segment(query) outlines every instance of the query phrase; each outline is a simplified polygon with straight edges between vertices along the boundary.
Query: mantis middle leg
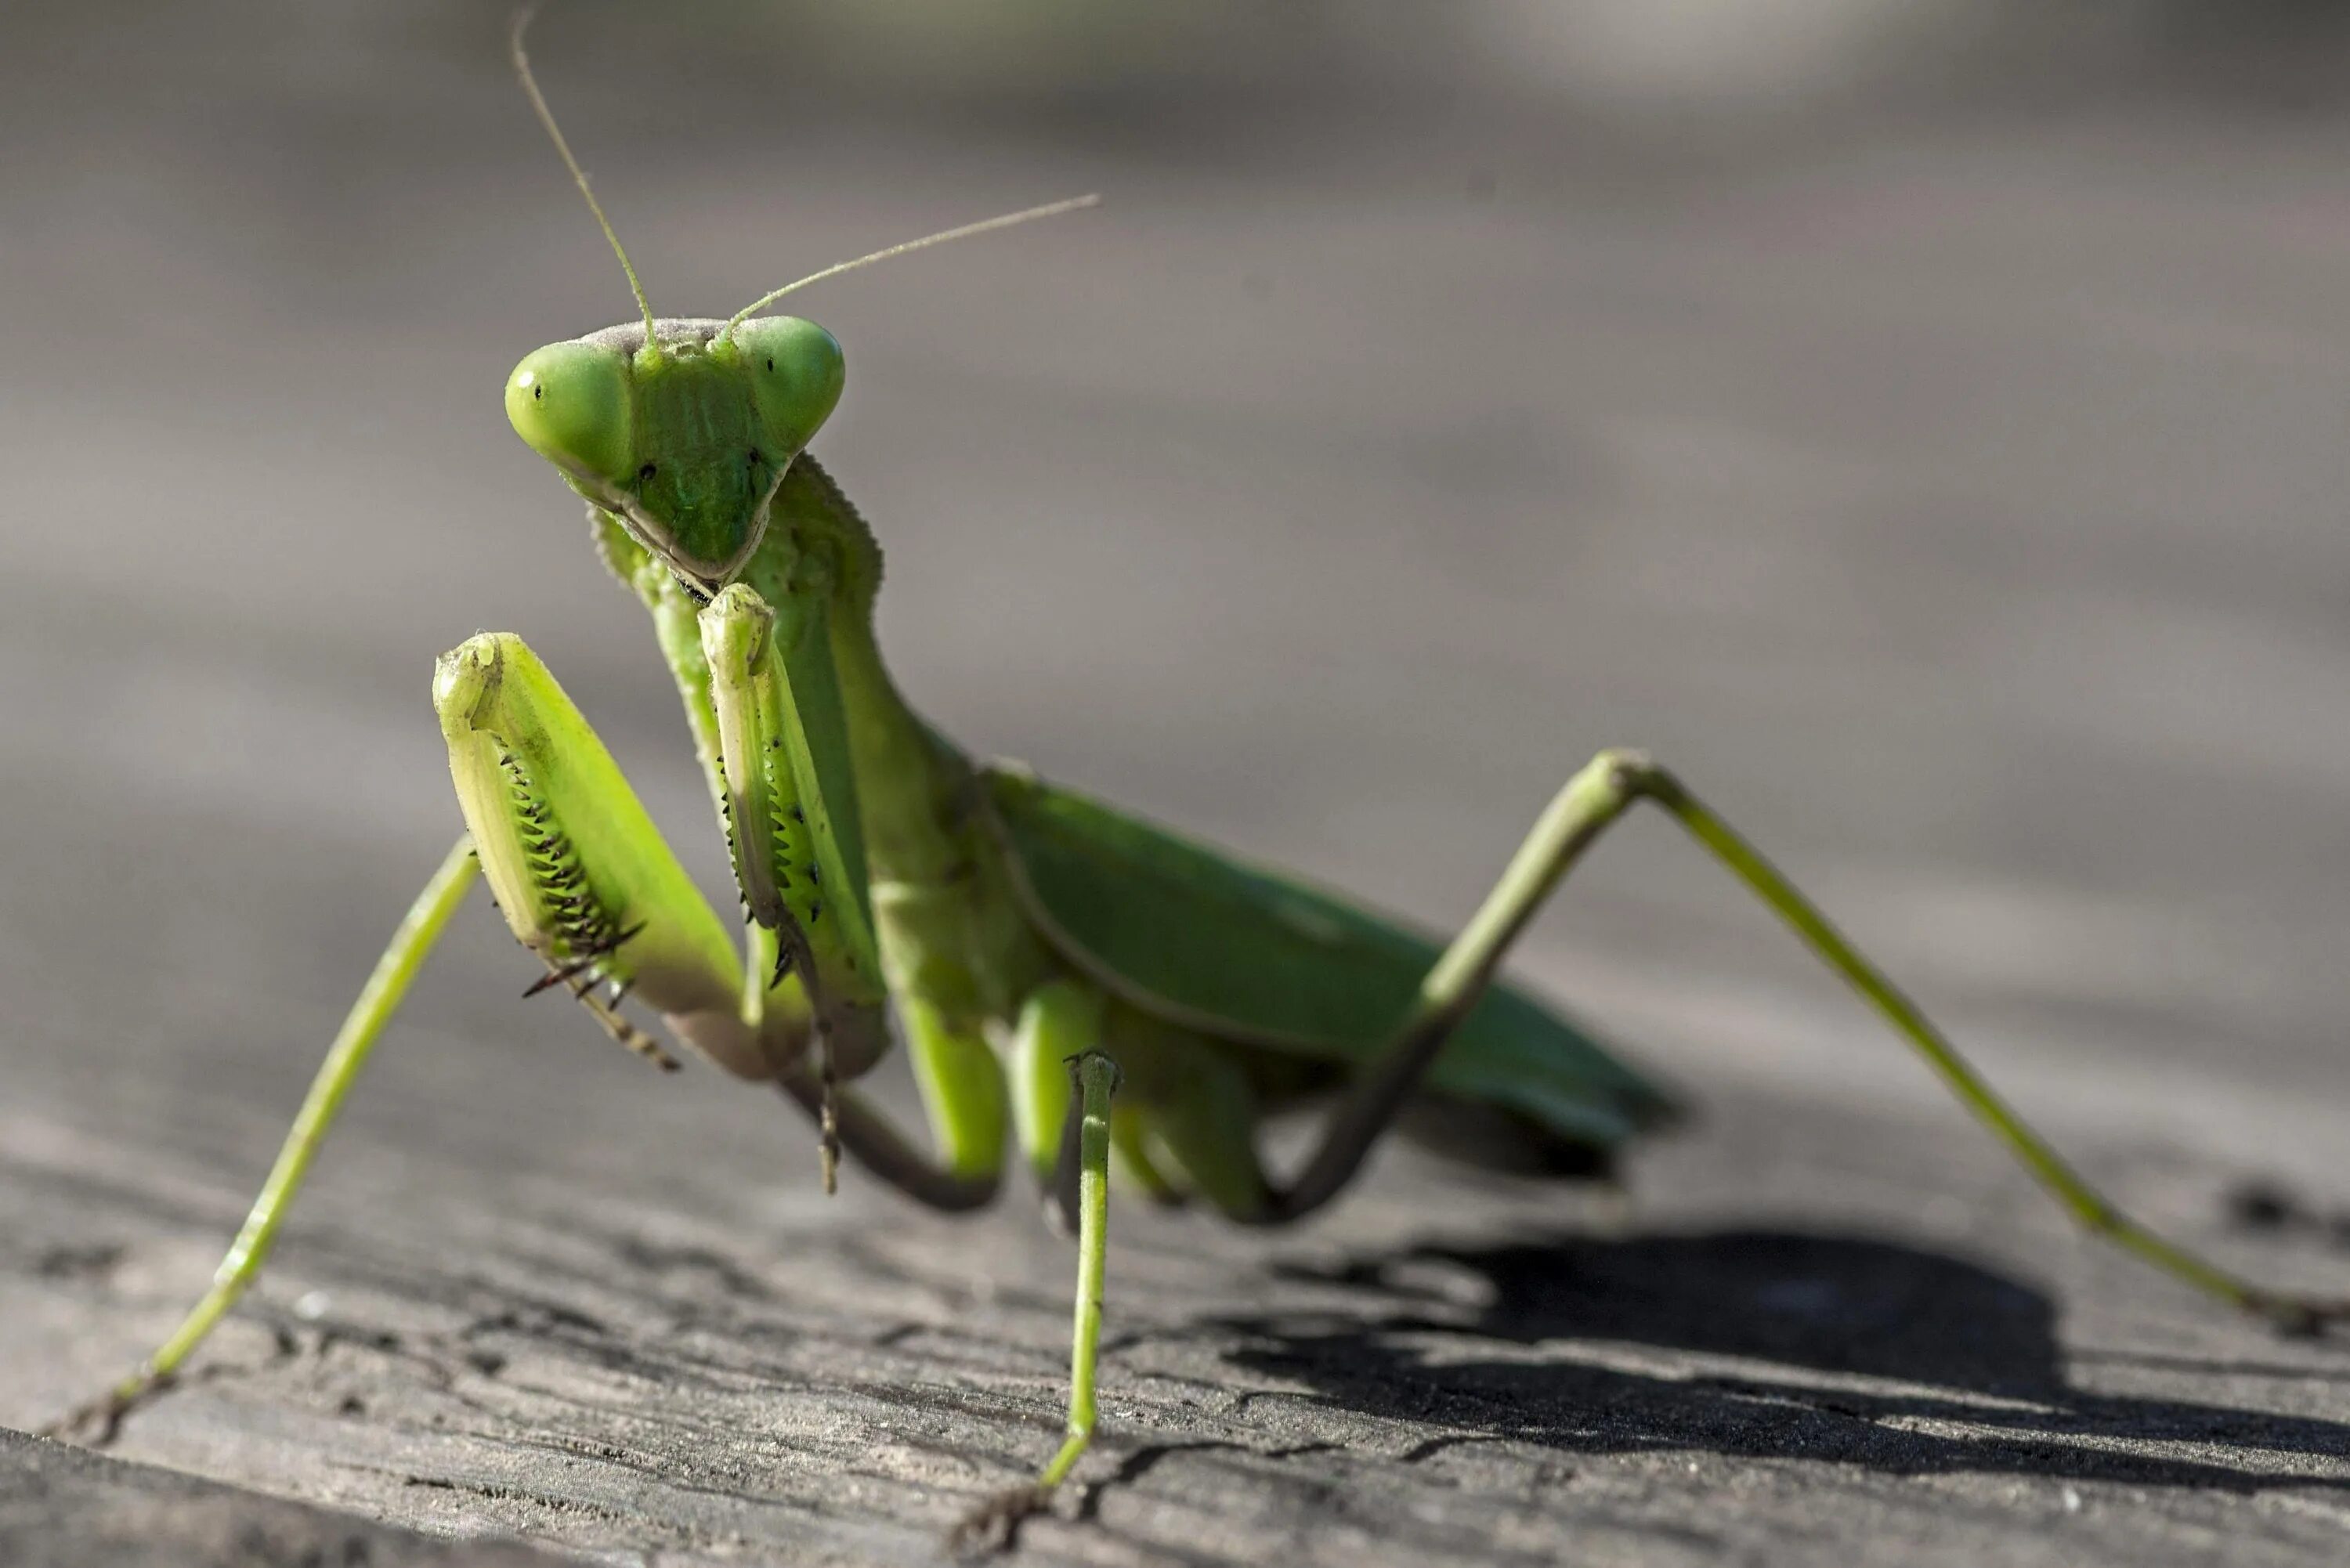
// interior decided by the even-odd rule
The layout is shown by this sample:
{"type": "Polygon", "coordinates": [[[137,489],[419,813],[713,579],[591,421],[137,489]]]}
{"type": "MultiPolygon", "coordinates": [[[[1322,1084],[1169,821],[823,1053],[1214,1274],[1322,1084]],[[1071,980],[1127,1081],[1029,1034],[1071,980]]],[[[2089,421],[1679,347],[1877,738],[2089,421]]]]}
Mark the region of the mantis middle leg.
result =
{"type": "Polygon", "coordinates": [[[1077,1286],[1074,1303],[1069,1396],[1064,1441],[1034,1482],[990,1497],[961,1521],[951,1535],[953,1545],[970,1544],[994,1533],[1006,1543],[1021,1520],[1045,1507],[1091,1444],[1097,1417],[1096,1392],[1106,1263],[1112,1107],[1119,1070],[1100,1048],[1106,999],[1084,982],[1063,980],[1042,984],[1024,1003],[1009,1055],[1014,1119],[1024,1153],[1062,1206],[1074,1210],[1078,1255],[1077,1286]]]}

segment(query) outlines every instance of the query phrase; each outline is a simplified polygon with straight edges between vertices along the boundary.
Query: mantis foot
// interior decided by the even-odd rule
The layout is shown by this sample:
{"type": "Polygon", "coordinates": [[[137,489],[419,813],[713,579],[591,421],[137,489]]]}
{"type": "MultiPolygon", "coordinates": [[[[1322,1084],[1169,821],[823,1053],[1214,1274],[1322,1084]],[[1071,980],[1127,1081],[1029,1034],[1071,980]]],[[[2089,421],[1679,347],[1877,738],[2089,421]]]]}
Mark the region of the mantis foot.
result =
{"type": "Polygon", "coordinates": [[[171,1387],[175,1380],[172,1376],[141,1372],[39,1428],[38,1435],[61,1441],[86,1441],[90,1448],[109,1448],[119,1437],[123,1421],[131,1412],[171,1387]]]}
{"type": "Polygon", "coordinates": [[[2350,1299],[2310,1299],[2261,1293],[2245,1297],[2241,1304],[2267,1322],[2280,1334],[2293,1338],[2317,1338],[2350,1322],[2350,1299]]]}
{"type": "Polygon", "coordinates": [[[966,1514],[948,1534],[948,1547],[957,1554],[984,1551],[1008,1552],[1015,1545],[1021,1526],[1031,1516],[1047,1510],[1055,1489],[1049,1484],[1031,1483],[995,1493],[966,1514]]]}

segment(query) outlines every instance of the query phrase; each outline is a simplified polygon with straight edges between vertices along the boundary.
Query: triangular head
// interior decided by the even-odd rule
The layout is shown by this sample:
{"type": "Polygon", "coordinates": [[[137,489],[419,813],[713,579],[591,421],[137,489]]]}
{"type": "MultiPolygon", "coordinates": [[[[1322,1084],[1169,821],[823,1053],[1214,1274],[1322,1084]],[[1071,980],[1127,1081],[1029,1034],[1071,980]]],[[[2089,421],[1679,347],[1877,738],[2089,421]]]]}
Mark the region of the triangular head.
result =
{"type": "Polygon", "coordinates": [[[723,587],[746,565],[764,535],[771,500],[783,473],[837,406],[845,380],[841,346],[826,328],[800,317],[771,317],[738,321],[664,318],[626,323],[536,350],[520,362],[505,386],[505,409],[516,432],[586,498],[619,518],[639,541],[705,597],[723,587]]]}

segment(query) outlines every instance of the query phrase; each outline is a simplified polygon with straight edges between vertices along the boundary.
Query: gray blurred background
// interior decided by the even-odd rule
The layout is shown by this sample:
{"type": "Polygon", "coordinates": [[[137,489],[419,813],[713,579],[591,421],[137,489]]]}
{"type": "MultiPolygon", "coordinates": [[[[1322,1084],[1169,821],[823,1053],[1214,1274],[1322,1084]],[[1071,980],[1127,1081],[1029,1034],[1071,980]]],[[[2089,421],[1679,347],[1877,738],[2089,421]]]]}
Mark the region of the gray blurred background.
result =
{"type": "MultiPolygon", "coordinates": [[[[572,4],[551,6],[533,37],[539,74],[661,312],[717,315],[820,265],[929,230],[1091,189],[1101,210],[881,266],[800,297],[847,346],[850,390],[817,450],[883,538],[885,644],[908,693],[951,734],[1440,926],[1462,919],[1555,784],[1603,743],[1651,746],[1816,892],[2089,1167],[2177,1226],[2218,1236],[2227,1183],[2267,1172],[2350,1199],[2338,1156],[2350,1114],[2350,32],[2332,5],[1642,0],[1322,4],[572,4]]],[[[103,1293],[20,1281],[0,1302],[0,1421],[29,1425],[140,1347],[197,1286],[382,935],[459,825],[425,691],[432,656],[479,628],[518,630],[549,659],[716,897],[723,855],[642,612],[601,573],[569,493],[504,426],[498,388],[523,352],[629,315],[624,284],[505,69],[499,5],[118,4],[13,9],[0,98],[0,1162],[20,1262],[107,1226],[50,1218],[120,1183],[178,1194],[103,1293]]],[[[1655,1161],[1666,1212],[1846,1214],[1988,1247],[1984,1203],[2045,1227],[2036,1266],[2089,1267],[1917,1068],[1692,851],[1646,822],[1607,845],[1526,943],[1519,972],[1577,1006],[1715,1112],[1655,1161]]],[[[764,1242],[813,1181],[804,1130],[706,1071],[657,1085],[558,1003],[514,1001],[531,971],[484,906],[468,914],[389,1041],[296,1231],[427,1251],[484,1209],[557,1214],[589,1190],[764,1242]]],[[[1473,1210],[1477,1190],[1409,1159],[1382,1168],[1365,1214],[1473,1210]]],[[[156,1413],[151,1457],[251,1480],[267,1465],[156,1413]]],[[[2249,1253],[2247,1266],[2339,1280],[2344,1260],[2249,1253]]],[[[1034,1229],[1024,1212],[983,1222],[972,1258],[1034,1229]]]]}

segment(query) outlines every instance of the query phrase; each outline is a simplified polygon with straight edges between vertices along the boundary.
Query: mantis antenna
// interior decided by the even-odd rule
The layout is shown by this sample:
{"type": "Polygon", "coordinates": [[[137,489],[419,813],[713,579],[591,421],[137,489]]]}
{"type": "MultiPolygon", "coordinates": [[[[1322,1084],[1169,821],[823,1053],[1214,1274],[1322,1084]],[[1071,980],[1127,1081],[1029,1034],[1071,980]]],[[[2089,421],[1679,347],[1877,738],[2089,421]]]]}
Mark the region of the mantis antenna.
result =
{"type": "Polygon", "coordinates": [[[813,284],[868,265],[925,248],[1097,205],[1101,200],[1099,193],[1090,193],[1001,215],[889,246],[857,258],[834,265],[768,293],[728,319],[716,337],[725,340],[734,328],[786,296],[813,284]]]}
{"type": "Polygon", "coordinates": [[[510,35],[510,56],[524,90],[623,268],[646,327],[645,352],[658,356],[659,348],[655,319],[647,296],[621,243],[593,192],[588,178],[569,147],[533,74],[525,47],[525,34],[538,7],[535,3],[520,9],[515,16],[510,35]]]}

